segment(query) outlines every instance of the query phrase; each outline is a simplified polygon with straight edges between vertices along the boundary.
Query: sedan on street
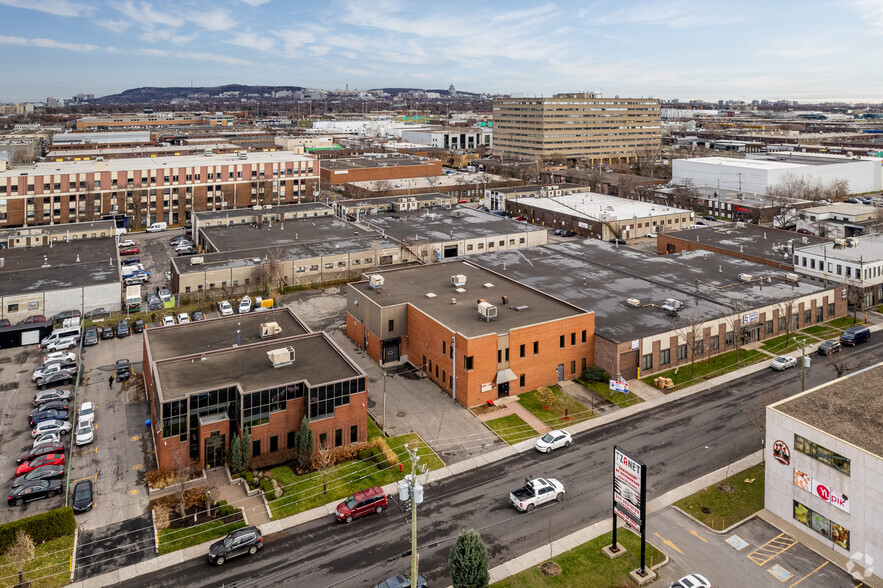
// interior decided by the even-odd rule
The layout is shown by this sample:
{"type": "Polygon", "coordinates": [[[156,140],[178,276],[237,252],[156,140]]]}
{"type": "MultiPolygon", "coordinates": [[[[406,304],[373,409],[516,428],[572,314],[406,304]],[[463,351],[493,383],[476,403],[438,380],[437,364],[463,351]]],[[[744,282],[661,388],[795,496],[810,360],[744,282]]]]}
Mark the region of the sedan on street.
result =
{"type": "Polygon", "coordinates": [[[544,453],[548,453],[555,449],[563,447],[569,447],[572,443],[572,437],[570,433],[564,430],[560,430],[556,431],[550,431],[537,440],[535,446],[536,450],[544,453]]]}
{"type": "Polygon", "coordinates": [[[34,410],[29,416],[29,426],[34,427],[41,422],[46,421],[53,421],[55,420],[66,421],[69,415],[67,410],[48,410],[42,411],[34,410]]]}
{"type": "Polygon", "coordinates": [[[67,351],[50,352],[44,357],[43,361],[44,365],[49,363],[56,362],[75,362],[77,358],[77,354],[73,352],[67,351]]]}
{"type": "Polygon", "coordinates": [[[826,340],[821,343],[818,348],[818,353],[824,355],[829,355],[841,351],[842,347],[840,342],[837,340],[826,340]]]}
{"type": "Polygon", "coordinates": [[[58,494],[62,489],[62,480],[35,480],[17,488],[13,488],[9,493],[8,504],[12,505],[19,506],[27,502],[44,498],[51,498],[58,494]]]}
{"type": "Polygon", "coordinates": [[[120,255],[127,256],[140,254],[140,249],[136,247],[131,247],[133,248],[128,248],[120,250],[120,255]]]}
{"type": "Polygon", "coordinates": [[[692,574],[682,578],[676,582],[672,583],[670,588],[711,588],[711,584],[704,576],[697,574],[692,574]]]}
{"type": "Polygon", "coordinates": [[[73,492],[73,496],[71,504],[73,511],[78,514],[92,509],[94,502],[92,480],[80,480],[74,487],[73,492]]]}
{"type": "Polygon", "coordinates": [[[71,390],[53,389],[49,389],[37,393],[34,400],[34,404],[37,405],[56,400],[69,400],[71,397],[71,390]]]}
{"type": "Polygon", "coordinates": [[[113,339],[115,335],[113,327],[109,325],[102,327],[101,334],[101,340],[113,339]]]}
{"type": "Polygon", "coordinates": [[[779,356],[772,360],[770,366],[773,369],[780,371],[793,367],[797,366],[797,359],[791,356],[779,356]]]}
{"type": "Polygon", "coordinates": [[[78,446],[86,445],[93,442],[94,438],[94,430],[92,421],[85,419],[81,419],[78,423],[75,435],[75,444],[78,446]]]}
{"type": "Polygon", "coordinates": [[[32,449],[21,453],[16,457],[16,464],[20,464],[41,456],[54,453],[64,453],[64,446],[59,443],[57,444],[45,444],[33,447],[32,449]]]}

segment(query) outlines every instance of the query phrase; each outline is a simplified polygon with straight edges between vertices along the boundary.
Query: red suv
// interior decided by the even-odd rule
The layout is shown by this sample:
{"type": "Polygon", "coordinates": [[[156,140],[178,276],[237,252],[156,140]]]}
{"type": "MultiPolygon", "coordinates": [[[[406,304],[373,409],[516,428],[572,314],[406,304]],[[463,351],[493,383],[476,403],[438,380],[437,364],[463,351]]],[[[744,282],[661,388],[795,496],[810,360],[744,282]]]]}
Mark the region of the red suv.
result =
{"type": "Polygon", "coordinates": [[[387,497],[379,486],[357,492],[338,505],[336,512],[337,520],[349,523],[354,519],[373,513],[380,513],[387,506],[388,502],[387,497]]]}

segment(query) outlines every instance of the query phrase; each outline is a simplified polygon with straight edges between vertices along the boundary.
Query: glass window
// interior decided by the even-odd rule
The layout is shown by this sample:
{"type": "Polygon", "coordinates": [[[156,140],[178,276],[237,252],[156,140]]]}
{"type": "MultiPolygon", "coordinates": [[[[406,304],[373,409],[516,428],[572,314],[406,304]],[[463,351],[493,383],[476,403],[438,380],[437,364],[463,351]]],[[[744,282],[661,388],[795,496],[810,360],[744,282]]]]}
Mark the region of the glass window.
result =
{"type": "Polygon", "coordinates": [[[794,442],[795,450],[805,454],[831,467],[840,471],[848,476],[851,475],[851,464],[850,459],[838,454],[800,436],[795,434],[795,440],[794,442]]]}
{"type": "Polygon", "coordinates": [[[678,360],[683,360],[687,358],[687,345],[685,344],[680,344],[682,345],[678,345],[677,351],[678,355],[678,360]]]}
{"type": "Polygon", "coordinates": [[[715,335],[710,338],[710,350],[715,351],[719,350],[719,336],[715,335]]]}
{"type": "Polygon", "coordinates": [[[652,354],[646,354],[642,356],[641,365],[641,370],[648,370],[652,369],[653,363],[653,358],[652,354]]]}
{"type": "Polygon", "coordinates": [[[666,365],[670,363],[670,349],[660,350],[660,365],[666,365]]]}

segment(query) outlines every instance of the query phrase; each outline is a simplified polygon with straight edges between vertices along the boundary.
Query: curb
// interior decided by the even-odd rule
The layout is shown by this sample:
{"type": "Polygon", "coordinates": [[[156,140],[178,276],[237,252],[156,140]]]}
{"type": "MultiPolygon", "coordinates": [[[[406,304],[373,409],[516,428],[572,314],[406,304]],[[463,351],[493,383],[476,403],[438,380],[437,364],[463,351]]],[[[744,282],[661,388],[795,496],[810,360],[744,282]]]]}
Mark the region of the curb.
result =
{"type": "Polygon", "coordinates": [[[75,527],[74,538],[73,550],[71,554],[70,573],[70,582],[73,582],[75,576],[76,562],[76,553],[78,541],[78,537],[79,531],[78,527],[75,527]]]}

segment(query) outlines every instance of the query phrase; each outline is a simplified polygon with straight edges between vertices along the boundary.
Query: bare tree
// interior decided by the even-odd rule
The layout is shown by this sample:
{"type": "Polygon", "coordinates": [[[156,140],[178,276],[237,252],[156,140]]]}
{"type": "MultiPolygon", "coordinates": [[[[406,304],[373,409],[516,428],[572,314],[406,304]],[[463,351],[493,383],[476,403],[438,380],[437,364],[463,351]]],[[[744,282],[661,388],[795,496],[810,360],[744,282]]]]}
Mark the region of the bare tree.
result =
{"type": "Polygon", "coordinates": [[[857,316],[859,312],[865,310],[865,292],[859,279],[855,279],[851,280],[847,280],[847,300],[848,308],[852,310],[854,323],[858,322],[857,316]]]}
{"type": "Polygon", "coordinates": [[[635,154],[635,163],[636,173],[641,176],[648,176],[651,178],[655,178],[655,171],[656,163],[659,158],[661,151],[661,142],[656,142],[655,144],[645,145],[636,149],[635,154]]]}
{"type": "Polygon", "coordinates": [[[631,198],[634,194],[637,184],[637,177],[630,174],[620,174],[617,179],[617,196],[624,198],[631,198]]]}
{"type": "Polygon", "coordinates": [[[264,260],[259,264],[254,266],[252,273],[252,281],[257,284],[260,289],[271,293],[274,289],[281,286],[284,282],[284,266],[281,252],[278,248],[269,250],[264,260]]]}
{"type": "Polygon", "coordinates": [[[33,541],[29,534],[23,528],[19,528],[16,533],[14,541],[7,550],[8,558],[18,567],[19,581],[19,585],[24,585],[23,575],[25,567],[28,561],[34,558],[35,554],[35,546],[33,541]]]}
{"type": "Polygon", "coordinates": [[[786,335],[785,346],[786,349],[790,341],[791,330],[793,325],[794,318],[797,312],[796,304],[794,300],[788,300],[778,303],[775,307],[778,312],[779,323],[779,330],[782,331],[782,324],[784,319],[786,335]]]}
{"type": "Polygon", "coordinates": [[[381,180],[374,183],[374,196],[381,198],[388,196],[392,191],[392,186],[390,182],[386,180],[381,180]]]}
{"type": "Polygon", "coordinates": [[[676,184],[673,188],[673,204],[685,208],[696,211],[698,207],[701,195],[699,191],[688,178],[681,184],[676,184]]]}
{"type": "Polygon", "coordinates": [[[840,178],[841,179],[835,179],[829,184],[828,191],[829,195],[832,200],[844,200],[850,193],[848,180],[840,178]]]}
{"type": "Polygon", "coordinates": [[[687,346],[690,362],[690,379],[692,380],[694,376],[696,357],[704,355],[706,351],[706,344],[704,338],[704,328],[705,320],[703,316],[694,309],[688,312],[683,316],[681,314],[677,314],[671,318],[672,327],[678,336],[678,344],[683,339],[687,346]]]}
{"type": "Polygon", "coordinates": [[[133,223],[133,228],[142,228],[142,211],[143,189],[138,188],[129,193],[133,209],[133,214],[134,218],[133,223]]]}
{"type": "Polygon", "coordinates": [[[95,216],[95,208],[96,194],[94,190],[94,185],[91,181],[87,181],[80,198],[80,202],[78,209],[83,206],[83,220],[88,221],[94,220],[95,216]]]}
{"type": "Polygon", "coordinates": [[[192,462],[189,455],[189,448],[186,446],[182,446],[174,453],[175,483],[176,481],[175,494],[179,501],[179,506],[181,517],[185,517],[185,503],[186,483],[190,480],[192,469],[192,462]]]}
{"type": "Polygon", "coordinates": [[[728,331],[733,332],[733,340],[736,353],[736,363],[739,363],[739,353],[742,345],[744,321],[743,320],[743,314],[745,310],[745,306],[738,300],[733,300],[730,305],[731,314],[725,319],[728,331]]]}
{"type": "Polygon", "coordinates": [[[323,484],[323,494],[327,494],[327,476],[330,470],[335,464],[335,457],[333,449],[328,448],[326,442],[321,442],[314,458],[314,462],[317,470],[321,473],[323,484]]]}
{"type": "Polygon", "coordinates": [[[434,191],[435,187],[439,184],[440,178],[437,176],[426,175],[425,179],[431,191],[434,191]]]}

